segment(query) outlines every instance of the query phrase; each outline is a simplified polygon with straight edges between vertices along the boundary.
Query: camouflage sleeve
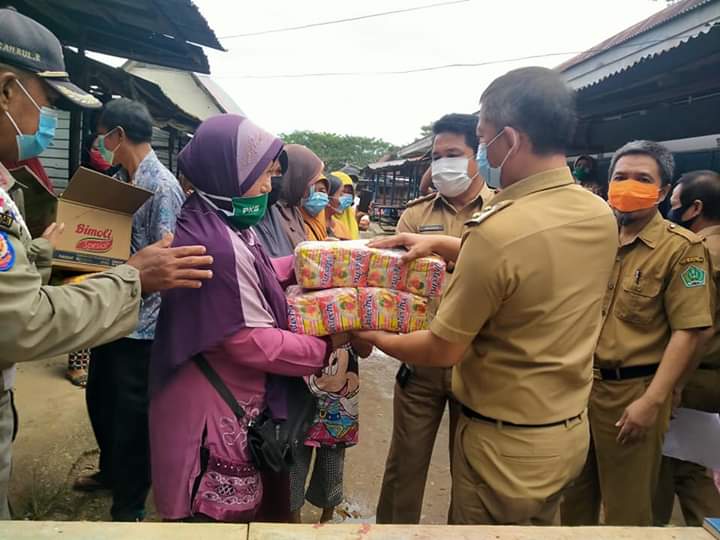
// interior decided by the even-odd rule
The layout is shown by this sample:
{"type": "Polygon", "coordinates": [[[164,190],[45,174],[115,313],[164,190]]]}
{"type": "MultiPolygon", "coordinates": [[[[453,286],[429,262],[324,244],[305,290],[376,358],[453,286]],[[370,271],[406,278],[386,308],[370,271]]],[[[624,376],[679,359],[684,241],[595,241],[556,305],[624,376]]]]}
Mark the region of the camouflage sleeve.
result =
{"type": "Polygon", "coordinates": [[[30,260],[24,244],[19,238],[19,228],[15,226],[0,228],[0,335],[0,369],[7,368],[14,363],[33,360],[64,353],[113,340],[130,333],[137,323],[141,292],[138,271],[132,267],[124,265],[96,275],[77,285],[43,286],[41,275],[30,260]]]}

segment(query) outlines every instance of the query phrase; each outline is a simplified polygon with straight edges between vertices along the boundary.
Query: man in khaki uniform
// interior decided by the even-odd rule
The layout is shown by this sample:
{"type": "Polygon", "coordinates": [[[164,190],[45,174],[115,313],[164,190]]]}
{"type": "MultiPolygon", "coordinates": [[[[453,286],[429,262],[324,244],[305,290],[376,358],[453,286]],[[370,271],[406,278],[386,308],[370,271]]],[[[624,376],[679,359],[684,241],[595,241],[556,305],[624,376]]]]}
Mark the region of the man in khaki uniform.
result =
{"type": "MultiPolygon", "coordinates": [[[[720,495],[714,483],[711,472],[701,465],[663,455],[659,482],[654,503],[655,525],[668,525],[672,514],[674,498],[677,493],[686,524],[690,526],[701,526],[706,517],[720,516],[720,495]]],[[[668,217],[676,223],[685,227],[704,239],[712,263],[716,287],[720,268],[720,175],[713,171],[695,171],[681,176],[672,194],[671,201],[672,209],[668,217]]],[[[684,387],[680,406],[716,414],[720,412],[720,319],[719,315],[720,303],[716,303],[714,334],[703,349],[697,370],[693,371],[684,387]]],[[[697,440],[692,444],[702,444],[702,440],[697,440]]]]}
{"type": "MultiPolygon", "coordinates": [[[[115,339],[130,332],[137,323],[141,294],[178,286],[200,287],[200,280],[210,277],[210,271],[195,269],[212,263],[211,258],[202,256],[204,248],[198,246],[168,249],[171,237],[137,253],[126,264],[96,275],[77,285],[58,287],[44,286],[41,271],[48,269],[53,248],[47,239],[39,239],[31,244],[30,234],[18,209],[4,188],[11,188],[14,181],[5,168],[0,166],[0,518],[9,519],[7,493],[11,464],[11,443],[16,429],[11,394],[15,376],[14,363],[33,360],[64,353],[115,339]]],[[[71,83],[65,71],[62,49],[58,40],[43,26],[11,9],[0,9],[0,161],[14,161],[36,156],[50,144],[56,124],[55,113],[49,106],[56,100],[61,106],[92,107],[101,105],[97,100],[71,83]]]]}
{"type": "MultiPolygon", "coordinates": [[[[394,391],[393,432],[377,509],[377,523],[419,523],[427,475],[437,432],[447,404],[450,418],[450,457],[455,429],[460,413],[460,406],[451,396],[451,368],[414,366],[403,364],[399,371],[394,391]]],[[[475,159],[478,145],[477,116],[465,114],[451,114],[443,117],[433,125],[432,173],[435,186],[438,191],[410,202],[401,217],[396,229],[398,233],[442,234],[460,238],[465,223],[495,195],[479,173],[475,159]]],[[[435,311],[438,306],[432,305],[431,312],[435,311]]]]}
{"type": "Polygon", "coordinates": [[[491,83],[481,98],[479,166],[499,167],[501,190],[486,208],[469,222],[461,243],[456,238],[404,235],[376,243],[381,246],[404,245],[410,248],[407,259],[434,252],[458,263],[430,330],[399,336],[382,332],[358,333],[387,353],[413,365],[453,366],[452,392],[464,411],[456,432],[453,457],[451,522],[466,524],[551,524],[563,489],[582,469],[590,439],[585,411],[592,380],[592,354],[601,325],[601,304],[617,247],[616,226],[611,211],[603,201],[575,184],[563,156],[576,125],[572,94],[558,74],[546,68],[525,68],[512,71],[491,83]]]}
{"type": "Polygon", "coordinates": [[[693,366],[692,362],[703,343],[705,330],[713,325],[715,290],[708,253],[698,235],[662,218],[656,207],[668,195],[674,167],[672,154],[662,145],[648,141],[634,141],[617,150],[611,161],[609,199],[620,227],[620,245],[603,304],[604,323],[595,353],[594,381],[589,408],[592,444],[583,473],[566,495],[562,510],[562,522],[567,525],[592,525],[598,523],[600,504],[602,499],[606,525],[651,526],[653,522],[652,505],[659,473],[663,438],[669,424],[672,392],[693,366]]]}

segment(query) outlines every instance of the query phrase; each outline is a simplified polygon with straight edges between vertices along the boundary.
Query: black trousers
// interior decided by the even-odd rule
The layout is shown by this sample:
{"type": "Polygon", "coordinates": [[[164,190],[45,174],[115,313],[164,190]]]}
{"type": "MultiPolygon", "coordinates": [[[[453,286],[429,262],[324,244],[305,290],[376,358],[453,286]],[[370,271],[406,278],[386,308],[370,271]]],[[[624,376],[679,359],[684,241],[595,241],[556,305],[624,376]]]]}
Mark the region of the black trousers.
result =
{"type": "Polygon", "coordinates": [[[113,497],[111,514],[114,521],[135,521],[144,517],[145,502],[151,483],[148,423],[148,373],[152,341],[124,338],[93,349],[91,355],[86,392],[86,401],[91,423],[100,451],[99,469],[101,481],[111,488],[113,497]]]}

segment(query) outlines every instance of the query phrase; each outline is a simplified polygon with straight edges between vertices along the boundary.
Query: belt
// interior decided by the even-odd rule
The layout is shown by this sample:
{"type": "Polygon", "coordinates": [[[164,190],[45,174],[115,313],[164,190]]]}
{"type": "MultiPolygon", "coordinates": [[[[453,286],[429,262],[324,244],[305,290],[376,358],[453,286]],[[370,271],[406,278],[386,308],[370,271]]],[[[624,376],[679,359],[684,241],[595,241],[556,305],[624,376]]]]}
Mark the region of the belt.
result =
{"type": "Polygon", "coordinates": [[[553,427],[565,424],[570,421],[581,419],[582,413],[564,420],[554,422],[539,424],[523,424],[500,420],[482,415],[464,405],[463,404],[462,411],[467,417],[495,424],[499,424],[506,426],[520,428],[544,428],[553,427]]]}
{"type": "Polygon", "coordinates": [[[624,367],[612,368],[593,368],[593,375],[596,380],[607,380],[616,381],[623,380],[646,377],[655,374],[660,364],[653,364],[651,365],[645,365],[624,367]]]}
{"type": "Polygon", "coordinates": [[[720,369],[720,365],[704,363],[701,363],[698,367],[698,369],[709,370],[716,370],[720,369]]]}

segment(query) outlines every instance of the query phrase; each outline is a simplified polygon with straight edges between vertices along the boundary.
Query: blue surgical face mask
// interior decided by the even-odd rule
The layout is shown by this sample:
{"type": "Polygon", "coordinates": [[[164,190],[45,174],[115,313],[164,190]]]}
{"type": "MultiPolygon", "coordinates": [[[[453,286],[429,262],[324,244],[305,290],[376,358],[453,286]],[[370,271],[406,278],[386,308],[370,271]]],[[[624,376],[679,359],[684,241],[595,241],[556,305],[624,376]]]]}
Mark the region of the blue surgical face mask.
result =
{"type": "Polygon", "coordinates": [[[354,197],[350,194],[345,194],[339,197],[339,207],[340,211],[344,211],[348,209],[353,205],[354,201],[354,197]]]}
{"type": "Polygon", "coordinates": [[[17,133],[16,139],[18,150],[18,162],[35,157],[39,155],[50,146],[54,138],[58,120],[57,113],[53,110],[47,107],[40,107],[24,87],[19,80],[15,80],[25,95],[39,111],[38,130],[33,134],[23,134],[10,114],[6,110],[6,115],[14,127],[17,133]]]}
{"type": "Polygon", "coordinates": [[[312,216],[316,216],[328,206],[329,202],[329,196],[325,193],[312,190],[310,194],[302,203],[304,209],[312,216]]]}
{"type": "Polygon", "coordinates": [[[492,167],[489,162],[487,155],[487,150],[500,136],[504,132],[504,128],[488,143],[480,143],[477,152],[476,159],[479,172],[483,177],[487,185],[496,189],[501,186],[500,180],[501,178],[502,168],[510,154],[510,152],[506,155],[499,167],[492,167]]]}

